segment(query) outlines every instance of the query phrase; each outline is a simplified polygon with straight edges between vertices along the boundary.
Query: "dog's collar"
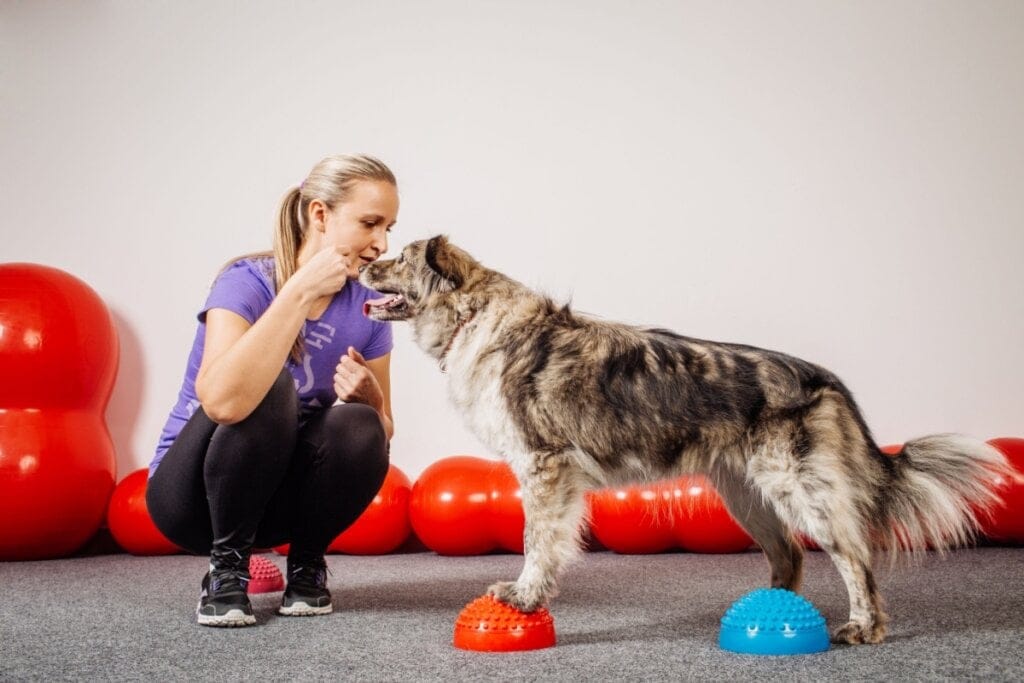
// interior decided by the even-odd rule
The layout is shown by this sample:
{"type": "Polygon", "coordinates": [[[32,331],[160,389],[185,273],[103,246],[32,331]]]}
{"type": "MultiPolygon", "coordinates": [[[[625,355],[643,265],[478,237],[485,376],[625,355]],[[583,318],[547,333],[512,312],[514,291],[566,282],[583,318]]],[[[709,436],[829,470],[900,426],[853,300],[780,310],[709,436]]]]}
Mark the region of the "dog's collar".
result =
{"type": "Polygon", "coordinates": [[[442,373],[447,373],[447,355],[453,345],[455,340],[465,325],[469,323],[474,317],[476,312],[475,311],[466,318],[460,321],[455,328],[450,339],[439,358],[439,365],[442,373]]]}

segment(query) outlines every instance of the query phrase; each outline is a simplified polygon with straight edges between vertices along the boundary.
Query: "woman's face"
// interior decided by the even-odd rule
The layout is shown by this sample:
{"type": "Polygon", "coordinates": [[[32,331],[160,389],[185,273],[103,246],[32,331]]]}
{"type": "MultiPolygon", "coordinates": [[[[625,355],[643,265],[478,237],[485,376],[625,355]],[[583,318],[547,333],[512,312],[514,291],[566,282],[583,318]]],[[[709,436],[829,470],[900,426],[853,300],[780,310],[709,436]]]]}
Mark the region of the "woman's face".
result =
{"type": "Polygon", "coordinates": [[[351,250],[351,266],[349,277],[358,277],[358,268],[378,259],[388,248],[388,235],[397,218],[399,203],[396,187],[386,181],[360,180],[351,187],[346,201],[335,206],[333,210],[326,208],[318,201],[311,202],[310,209],[313,225],[321,237],[321,246],[345,246],[351,250]]]}

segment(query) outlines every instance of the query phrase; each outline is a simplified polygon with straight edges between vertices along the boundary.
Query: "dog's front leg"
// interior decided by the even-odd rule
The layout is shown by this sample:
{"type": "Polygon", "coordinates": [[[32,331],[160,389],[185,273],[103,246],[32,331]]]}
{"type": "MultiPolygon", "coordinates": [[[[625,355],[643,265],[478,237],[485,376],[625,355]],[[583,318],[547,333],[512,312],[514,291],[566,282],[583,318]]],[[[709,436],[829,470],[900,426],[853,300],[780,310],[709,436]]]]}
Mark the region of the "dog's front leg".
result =
{"type": "Polygon", "coordinates": [[[579,551],[580,541],[580,524],[585,508],[584,489],[578,480],[572,462],[566,453],[533,455],[526,470],[519,474],[525,517],[525,563],[519,578],[513,582],[499,582],[489,587],[489,593],[522,611],[530,612],[545,604],[557,594],[557,583],[560,572],[579,551]]]}

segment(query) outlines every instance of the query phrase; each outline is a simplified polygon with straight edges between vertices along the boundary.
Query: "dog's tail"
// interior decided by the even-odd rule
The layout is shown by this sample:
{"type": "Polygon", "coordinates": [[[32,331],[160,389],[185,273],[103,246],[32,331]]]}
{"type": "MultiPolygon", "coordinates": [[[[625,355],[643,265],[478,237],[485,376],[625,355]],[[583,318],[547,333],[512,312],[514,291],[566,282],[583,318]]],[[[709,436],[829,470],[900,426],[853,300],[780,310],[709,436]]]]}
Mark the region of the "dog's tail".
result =
{"type": "Polygon", "coordinates": [[[908,441],[895,456],[877,452],[890,479],[890,485],[884,488],[877,530],[879,543],[891,551],[901,550],[918,551],[928,549],[942,550],[967,544],[974,540],[979,524],[990,509],[1001,503],[997,490],[999,483],[1013,477],[1013,470],[1002,453],[989,444],[957,434],[941,434],[908,441]]]}

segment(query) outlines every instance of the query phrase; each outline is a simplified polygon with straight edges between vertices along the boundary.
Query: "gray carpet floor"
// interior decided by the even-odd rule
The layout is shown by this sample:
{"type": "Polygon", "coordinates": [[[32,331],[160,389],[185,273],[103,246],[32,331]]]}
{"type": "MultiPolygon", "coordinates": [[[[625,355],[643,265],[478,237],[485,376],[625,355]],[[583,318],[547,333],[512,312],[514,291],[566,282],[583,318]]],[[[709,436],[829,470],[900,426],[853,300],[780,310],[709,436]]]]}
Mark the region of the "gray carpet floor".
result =
{"type": "MultiPolygon", "coordinates": [[[[717,648],[718,620],[734,600],[767,581],[767,566],[760,553],[714,556],[679,553],[651,556],[621,556],[606,552],[587,553],[566,572],[562,593],[552,606],[559,642],[553,649],[501,654],[460,651],[451,645],[454,620],[461,608],[495,579],[515,578],[523,558],[511,554],[451,559],[424,552],[375,557],[328,556],[335,612],[328,617],[286,618],[274,614],[280,593],[253,596],[259,625],[244,629],[214,629],[195,625],[193,612],[206,559],[192,556],[141,557],[119,554],[37,562],[0,562],[3,601],[0,613],[0,680],[327,680],[382,681],[465,680],[1024,680],[1024,548],[978,548],[943,557],[930,556],[917,566],[880,571],[879,579],[892,619],[889,639],[879,646],[837,646],[817,655],[770,657],[732,654],[717,648]]],[[[817,606],[833,629],[846,618],[846,593],[834,568],[823,553],[809,553],[803,594],[817,606]]],[[[266,555],[283,569],[284,557],[266,555]]]]}

